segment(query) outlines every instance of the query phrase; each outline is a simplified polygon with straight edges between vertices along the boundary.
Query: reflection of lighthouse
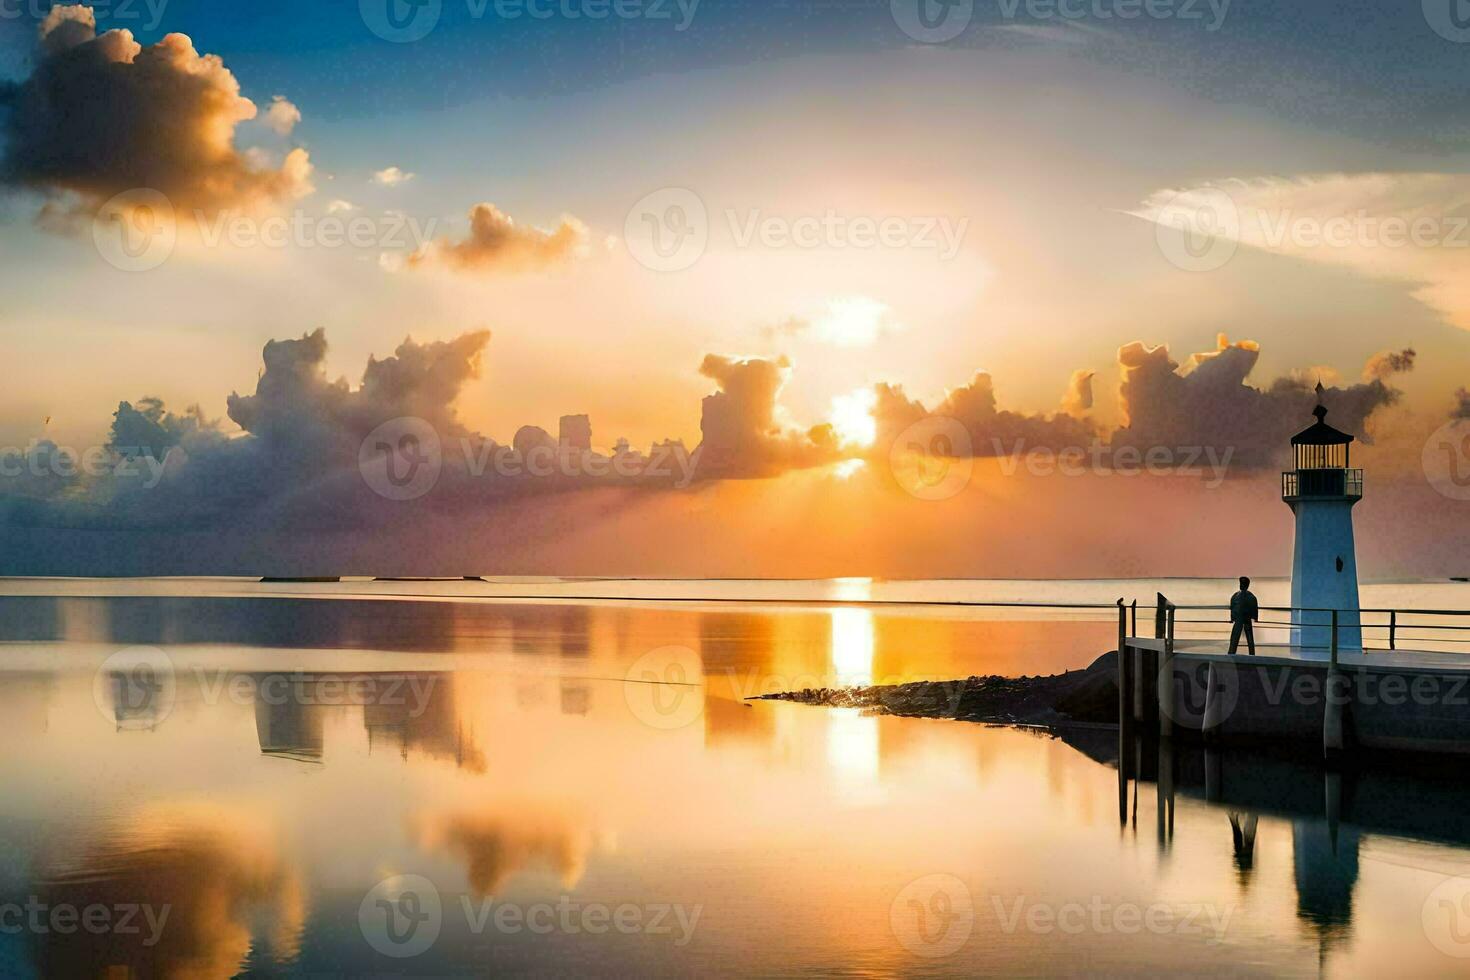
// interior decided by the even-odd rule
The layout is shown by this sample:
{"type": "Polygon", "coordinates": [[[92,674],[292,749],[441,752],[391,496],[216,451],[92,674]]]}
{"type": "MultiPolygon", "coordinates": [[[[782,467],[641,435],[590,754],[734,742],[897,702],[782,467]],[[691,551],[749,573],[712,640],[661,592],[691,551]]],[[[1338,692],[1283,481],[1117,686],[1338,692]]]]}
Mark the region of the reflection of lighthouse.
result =
{"type": "Polygon", "coordinates": [[[1319,404],[1313,412],[1318,421],[1292,439],[1296,469],[1283,474],[1283,499],[1293,510],[1296,521],[1291,601],[1298,642],[1305,647],[1329,648],[1331,641],[1331,611],[1314,612],[1301,610],[1337,610],[1339,614],[1339,646],[1344,649],[1362,649],[1352,508],[1362,497],[1362,471],[1349,469],[1349,445],[1354,438],[1326,424],[1327,409],[1321,404],[1323,387],[1317,384],[1319,404]]]}

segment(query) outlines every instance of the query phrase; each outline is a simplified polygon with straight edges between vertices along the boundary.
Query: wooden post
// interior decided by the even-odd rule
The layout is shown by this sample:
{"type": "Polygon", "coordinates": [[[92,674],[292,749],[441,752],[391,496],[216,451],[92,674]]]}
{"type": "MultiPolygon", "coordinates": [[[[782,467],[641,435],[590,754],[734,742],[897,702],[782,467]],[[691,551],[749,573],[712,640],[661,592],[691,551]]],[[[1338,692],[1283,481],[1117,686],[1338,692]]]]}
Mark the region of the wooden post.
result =
{"type": "Polygon", "coordinates": [[[1339,670],[1339,612],[1335,608],[1331,614],[1331,635],[1330,664],[1327,676],[1323,735],[1324,757],[1331,759],[1342,753],[1344,746],[1344,716],[1347,693],[1341,682],[1342,675],[1339,670]]]}
{"type": "Polygon", "coordinates": [[[1390,613],[1389,636],[1389,647],[1390,651],[1396,650],[1396,639],[1397,611],[1392,609],[1390,613]]]}
{"type": "Polygon", "coordinates": [[[1166,629],[1157,678],[1159,714],[1159,731],[1162,736],[1168,736],[1172,733],[1175,704],[1174,659],[1175,631],[1175,608],[1171,602],[1166,609],[1166,629]]]}
{"type": "Polygon", "coordinates": [[[1138,604],[1136,597],[1131,604],[1131,635],[1138,636],[1137,630],[1138,626],[1137,616],[1138,604]]]}
{"type": "Polygon", "coordinates": [[[1117,648],[1118,668],[1117,672],[1119,723],[1121,729],[1132,714],[1131,652],[1128,644],[1127,613],[1123,598],[1118,599],[1118,644],[1117,648]]]}
{"type": "Polygon", "coordinates": [[[1339,654],[1339,612],[1336,608],[1331,611],[1331,665],[1334,672],[1338,666],[1339,654]]]}
{"type": "Polygon", "coordinates": [[[1166,619],[1166,610],[1168,606],[1168,601],[1162,593],[1158,593],[1155,617],[1155,639],[1161,639],[1165,637],[1166,619]]]}

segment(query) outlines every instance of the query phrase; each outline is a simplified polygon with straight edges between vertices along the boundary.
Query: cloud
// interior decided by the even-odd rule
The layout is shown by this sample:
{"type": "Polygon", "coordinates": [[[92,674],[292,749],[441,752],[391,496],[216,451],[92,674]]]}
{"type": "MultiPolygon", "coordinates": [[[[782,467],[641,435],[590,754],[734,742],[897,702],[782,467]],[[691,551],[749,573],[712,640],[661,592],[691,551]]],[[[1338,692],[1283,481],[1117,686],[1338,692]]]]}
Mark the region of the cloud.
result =
{"type": "Polygon", "coordinates": [[[878,395],[874,413],[879,429],[878,447],[883,452],[893,445],[906,429],[931,416],[959,421],[968,435],[969,445],[953,446],[955,455],[983,457],[1003,456],[1035,449],[1060,449],[1087,446],[1100,435],[1093,422],[1080,414],[1091,405],[1091,372],[1075,371],[1062,402],[1077,413],[1031,414],[999,409],[992,375],[978,371],[968,384],[950,390],[932,410],[907,396],[901,386],[882,384],[875,386],[878,395]]]}
{"type": "Polygon", "coordinates": [[[214,210],[292,199],[310,192],[311,163],[304,149],[291,150],[279,167],[272,167],[235,148],[234,137],[237,124],[256,117],[256,105],[240,95],[240,85],[218,56],[197,54],[189,37],[173,32],[149,47],[140,46],[126,29],[97,34],[91,8],[57,6],[41,22],[34,68],[25,80],[0,89],[5,142],[0,182],[46,194],[49,203],[43,214],[53,220],[80,215],[120,193],[145,188],[164,193],[175,206],[214,210]]]}
{"type": "Polygon", "coordinates": [[[1450,417],[1457,420],[1470,419],[1470,389],[1462,387],[1455,392],[1455,406],[1450,413],[1450,417]]]}
{"type": "Polygon", "coordinates": [[[387,359],[370,358],[359,387],[353,390],[344,378],[329,382],[323,366],[328,347],[324,330],[319,329],[294,340],[267,342],[263,353],[265,368],[252,395],[231,394],[227,402],[229,418],[247,433],[259,439],[267,452],[292,460],[307,461],[313,458],[355,460],[363,437],[383,423],[402,416],[422,419],[447,439],[466,434],[453,404],[463,384],[479,375],[482,355],[490,336],[488,331],[475,331],[452,340],[421,344],[407,338],[387,359]]]}
{"type": "Polygon", "coordinates": [[[585,253],[589,229],[575,218],[566,215],[554,232],[519,225],[489,202],[474,205],[470,212],[470,232],[466,239],[456,242],[442,238],[426,244],[408,256],[407,267],[415,268],[435,263],[463,272],[498,271],[528,271],[552,266],[585,253]]]}
{"type": "MultiPolygon", "coordinates": [[[[1250,469],[1274,466],[1287,456],[1291,436],[1311,423],[1316,397],[1312,384],[1299,374],[1277,379],[1263,390],[1246,384],[1259,358],[1259,346],[1247,340],[1232,344],[1222,334],[1216,351],[1193,355],[1182,367],[1173,361],[1166,346],[1150,347],[1137,341],[1120,348],[1118,358],[1122,371],[1120,404],[1125,424],[1111,437],[1114,448],[1129,446],[1146,453],[1150,448],[1212,448],[1232,451],[1232,465],[1250,469]]],[[[1385,383],[1394,373],[1412,368],[1414,352],[1406,350],[1395,355],[1378,354],[1370,362],[1371,380],[1349,386],[1328,388],[1324,396],[1330,424],[1369,442],[1368,421],[1376,410],[1395,403],[1400,393],[1385,383]]]]}
{"type": "Polygon", "coordinates": [[[1413,369],[1417,353],[1412,347],[1399,351],[1385,350],[1372,356],[1365,365],[1362,376],[1364,381],[1385,380],[1396,374],[1408,372],[1413,369]]]}
{"type": "Polygon", "coordinates": [[[391,166],[373,173],[373,180],[380,185],[392,187],[411,181],[416,177],[415,173],[402,171],[398,166],[391,166]]]}
{"type": "Polygon", "coordinates": [[[301,113],[298,107],[282,95],[277,95],[273,99],[265,117],[268,126],[280,136],[288,136],[302,119],[301,113]]]}
{"type": "Polygon", "coordinates": [[[356,205],[348,201],[341,199],[334,199],[328,203],[327,210],[329,214],[347,213],[356,210],[356,205]]]}
{"type": "Polygon", "coordinates": [[[720,390],[702,399],[701,424],[702,440],[698,449],[699,472],[704,477],[753,478],[773,476],[790,469],[809,467],[839,460],[836,434],[830,425],[817,426],[805,432],[781,420],[778,404],[780,392],[790,374],[790,359],[736,358],[712,354],[705,356],[699,373],[716,382],[720,390]]]}
{"type": "Polygon", "coordinates": [[[1222,240],[1304,260],[1346,267],[1371,278],[1397,280],[1409,285],[1413,296],[1459,327],[1470,329],[1470,175],[1437,173],[1367,173],[1220,181],[1194,187],[1159,190],[1131,213],[1170,228],[1189,228],[1222,240]]]}
{"type": "Polygon", "coordinates": [[[207,420],[199,406],[190,406],[181,416],[167,411],[162,400],[154,397],[144,397],[135,405],[127,401],[120,402],[110,430],[110,438],[106,448],[124,457],[146,456],[161,460],[176,446],[187,445],[191,448],[198,448],[198,437],[213,441],[220,439],[218,423],[207,420]]]}
{"type": "Polygon", "coordinates": [[[1096,372],[1084,369],[1074,371],[1062,400],[1061,407],[1062,412],[1073,417],[1081,418],[1093,408],[1094,398],[1092,383],[1096,372]]]}

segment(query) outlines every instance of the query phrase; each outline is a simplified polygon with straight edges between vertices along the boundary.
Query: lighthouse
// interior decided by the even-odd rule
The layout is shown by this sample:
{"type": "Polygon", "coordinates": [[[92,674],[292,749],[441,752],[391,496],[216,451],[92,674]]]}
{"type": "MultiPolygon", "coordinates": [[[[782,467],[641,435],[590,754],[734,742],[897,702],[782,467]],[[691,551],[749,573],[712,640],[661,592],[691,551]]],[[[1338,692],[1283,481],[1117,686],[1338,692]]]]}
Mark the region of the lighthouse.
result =
{"type": "Polygon", "coordinates": [[[1350,469],[1349,447],[1354,437],[1326,424],[1327,409],[1322,403],[1324,388],[1318,382],[1314,424],[1292,438],[1295,469],[1283,474],[1282,497],[1295,514],[1295,537],[1291,596],[1293,633],[1299,646],[1326,650],[1331,644],[1331,609],[1338,612],[1338,642],[1340,649],[1362,649],[1362,643],[1352,510],[1363,494],[1363,470],[1350,469]]]}

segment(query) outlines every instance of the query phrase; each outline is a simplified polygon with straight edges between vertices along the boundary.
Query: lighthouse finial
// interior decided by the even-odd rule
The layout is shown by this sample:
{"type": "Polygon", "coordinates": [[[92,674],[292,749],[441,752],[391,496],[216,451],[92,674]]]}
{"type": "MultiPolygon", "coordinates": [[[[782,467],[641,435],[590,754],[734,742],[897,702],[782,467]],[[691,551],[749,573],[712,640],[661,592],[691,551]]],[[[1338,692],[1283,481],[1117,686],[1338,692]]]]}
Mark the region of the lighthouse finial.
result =
{"type": "Polygon", "coordinates": [[[1323,422],[1327,414],[1327,410],[1323,402],[1325,393],[1325,389],[1319,378],[1315,388],[1317,399],[1317,405],[1312,412],[1319,422],[1323,422]]]}

